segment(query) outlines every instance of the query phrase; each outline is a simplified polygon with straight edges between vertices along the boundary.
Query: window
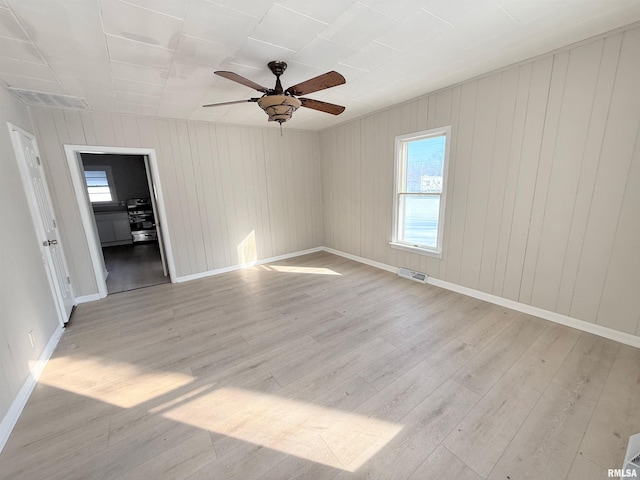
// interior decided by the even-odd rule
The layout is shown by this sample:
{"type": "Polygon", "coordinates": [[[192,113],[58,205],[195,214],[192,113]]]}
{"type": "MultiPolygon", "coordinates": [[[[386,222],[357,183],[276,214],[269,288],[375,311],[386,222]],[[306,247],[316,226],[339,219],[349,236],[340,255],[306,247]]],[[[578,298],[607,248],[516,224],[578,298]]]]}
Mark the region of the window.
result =
{"type": "Polygon", "coordinates": [[[442,250],[442,243],[444,220],[447,164],[449,147],[450,127],[445,127],[396,137],[395,149],[396,161],[394,211],[394,228],[391,247],[440,257],[442,250]]]}
{"type": "Polygon", "coordinates": [[[89,198],[92,203],[107,202],[115,202],[117,201],[112,172],[110,166],[88,166],[84,165],[84,171],[85,179],[89,198]]]}

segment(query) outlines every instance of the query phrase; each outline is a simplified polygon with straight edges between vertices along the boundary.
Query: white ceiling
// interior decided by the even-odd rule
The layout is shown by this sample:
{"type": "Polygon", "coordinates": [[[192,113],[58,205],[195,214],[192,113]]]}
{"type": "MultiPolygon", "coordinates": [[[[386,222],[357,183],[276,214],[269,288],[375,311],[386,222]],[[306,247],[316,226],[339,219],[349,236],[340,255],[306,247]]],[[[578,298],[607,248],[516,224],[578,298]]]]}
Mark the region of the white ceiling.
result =
{"type": "Polygon", "coordinates": [[[213,70],[230,70],[271,88],[276,81],[265,65],[272,60],[285,60],[290,66],[282,77],[284,88],[333,69],[346,77],[347,84],[309,95],[313,98],[346,106],[346,111],[338,117],[302,107],[285,126],[301,129],[322,129],[560,47],[640,20],[640,0],[180,0],[0,0],[0,80],[5,86],[85,98],[91,110],[267,126],[267,116],[253,103],[202,109],[201,104],[244,99],[261,95],[246,87],[213,75],[213,70]]]}

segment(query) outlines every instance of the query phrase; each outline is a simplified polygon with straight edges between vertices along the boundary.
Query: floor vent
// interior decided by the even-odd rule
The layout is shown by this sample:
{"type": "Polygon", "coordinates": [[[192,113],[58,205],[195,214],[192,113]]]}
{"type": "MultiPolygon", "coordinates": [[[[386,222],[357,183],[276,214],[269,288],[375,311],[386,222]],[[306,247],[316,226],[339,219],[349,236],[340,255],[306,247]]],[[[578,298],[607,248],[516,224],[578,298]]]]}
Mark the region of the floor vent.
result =
{"type": "Polygon", "coordinates": [[[624,462],[623,470],[624,476],[633,477],[640,475],[640,433],[630,436],[624,462]]]}
{"type": "Polygon", "coordinates": [[[398,276],[412,280],[421,283],[427,283],[428,276],[424,273],[411,270],[404,268],[400,268],[398,271],[398,276]]]}

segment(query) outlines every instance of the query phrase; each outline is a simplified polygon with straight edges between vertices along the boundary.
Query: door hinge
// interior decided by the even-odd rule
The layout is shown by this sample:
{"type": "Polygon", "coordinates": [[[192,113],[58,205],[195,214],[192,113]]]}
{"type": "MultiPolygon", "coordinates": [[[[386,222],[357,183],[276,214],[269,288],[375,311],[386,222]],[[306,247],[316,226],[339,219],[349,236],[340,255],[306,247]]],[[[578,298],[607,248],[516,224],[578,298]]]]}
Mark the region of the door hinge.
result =
{"type": "Polygon", "coordinates": [[[69,276],[67,276],[66,279],[67,279],[67,283],[70,284],[71,284],[71,281],[69,276]]]}
{"type": "Polygon", "coordinates": [[[39,156],[36,155],[36,157],[38,165],[41,165],[41,161],[39,156]]]}
{"type": "Polygon", "coordinates": [[[54,229],[55,228],[57,228],[57,224],[55,220],[56,219],[52,219],[54,229]]]}

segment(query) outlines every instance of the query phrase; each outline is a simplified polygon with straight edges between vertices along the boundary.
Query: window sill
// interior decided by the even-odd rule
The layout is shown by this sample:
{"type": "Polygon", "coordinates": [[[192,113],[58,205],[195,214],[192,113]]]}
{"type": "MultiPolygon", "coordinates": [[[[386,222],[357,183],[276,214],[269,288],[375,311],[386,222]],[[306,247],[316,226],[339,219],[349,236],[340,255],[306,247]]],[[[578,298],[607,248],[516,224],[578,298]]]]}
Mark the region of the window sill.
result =
{"type": "Polygon", "coordinates": [[[442,258],[442,254],[443,253],[415,246],[404,244],[403,243],[389,242],[390,247],[395,249],[417,254],[428,256],[439,259],[442,258]]]}

